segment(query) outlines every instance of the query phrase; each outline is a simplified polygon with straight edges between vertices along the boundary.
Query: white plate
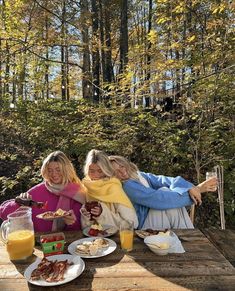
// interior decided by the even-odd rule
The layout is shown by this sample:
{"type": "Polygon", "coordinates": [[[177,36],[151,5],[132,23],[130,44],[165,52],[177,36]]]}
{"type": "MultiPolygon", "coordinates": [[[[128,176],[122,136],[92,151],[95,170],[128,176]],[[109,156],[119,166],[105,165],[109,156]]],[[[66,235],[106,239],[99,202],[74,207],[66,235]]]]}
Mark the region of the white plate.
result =
{"type": "Polygon", "coordinates": [[[68,262],[73,262],[73,265],[69,266],[67,270],[64,275],[64,280],[62,280],[58,282],[47,282],[43,280],[31,280],[31,274],[37,267],[41,260],[39,257],[35,262],[28,266],[24,273],[24,276],[29,283],[40,286],[54,286],[64,284],[71,281],[77,277],[84,271],[85,265],[84,261],[78,256],[74,256],[67,254],[62,254],[60,255],[48,256],[47,259],[51,261],[55,261],[56,260],[61,261],[68,260],[68,262]]]}
{"type": "MultiPolygon", "coordinates": [[[[116,232],[117,234],[118,229],[116,227],[109,225],[102,225],[103,229],[104,230],[108,233],[104,235],[100,234],[98,234],[98,237],[109,237],[115,234],[116,232]]],[[[83,230],[83,234],[86,236],[91,237],[95,237],[88,234],[90,233],[88,233],[91,227],[89,226],[84,229],[83,230]]]]}
{"type": "Polygon", "coordinates": [[[109,246],[105,248],[99,249],[96,255],[82,254],[81,254],[78,252],[76,252],[76,246],[79,244],[81,244],[86,241],[92,241],[96,239],[101,237],[89,237],[87,238],[86,238],[75,241],[68,246],[68,251],[70,254],[79,256],[83,258],[96,258],[105,256],[113,252],[117,247],[116,243],[112,240],[107,238],[104,239],[107,240],[109,242],[109,246]]]}

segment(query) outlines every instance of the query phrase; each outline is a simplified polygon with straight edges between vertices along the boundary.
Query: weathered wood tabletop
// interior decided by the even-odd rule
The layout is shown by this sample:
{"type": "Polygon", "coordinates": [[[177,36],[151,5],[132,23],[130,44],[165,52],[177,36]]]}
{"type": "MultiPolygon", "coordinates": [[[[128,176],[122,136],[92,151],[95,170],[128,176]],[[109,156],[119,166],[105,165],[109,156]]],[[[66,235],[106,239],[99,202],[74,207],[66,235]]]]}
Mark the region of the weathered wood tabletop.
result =
{"type": "MultiPolygon", "coordinates": [[[[72,281],[63,285],[48,288],[33,285],[28,283],[23,276],[24,270],[35,260],[36,256],[43,257],[39,244],[35,249],[34,255],[28,261],[23,264],[13,264],[9,259],[3,243],[0,243],[0,289],[5,291],[14,290],[20,291],[27,290],[93,290],[97,291],[110,290],[116,291],[127,290],[213,290],[235,290],[235,269],[229,261],[208,239],[200,230],[194,230],[176,230],[175,232],[181,240],[186,252],[182,254],[169,254],[165,256],[158,256],[150,251],[145,245],[141,238],[135,237],[134,248],[130,253],[124,253],[120,248],[120,244],[118,235],[111,237],[118,245],[117,249],[112,253],[104,257],[93,259],[84,259],[86,267],[83,273],[78,277],[72,281]]],[[[83,237],[82,232],[67,232],[66,237],[67,245],[73,241],[83,237]]],[[[229,240],[229,231],[225,230],[226,239],[229,240]]]]}
{"type": "Polygon", "coordinates": [[[219,229],[203,229],[202,231],[208,238],[219,250],[230,262],[235,268],[235,230],[229,229],[225,230],[219,229]]]}

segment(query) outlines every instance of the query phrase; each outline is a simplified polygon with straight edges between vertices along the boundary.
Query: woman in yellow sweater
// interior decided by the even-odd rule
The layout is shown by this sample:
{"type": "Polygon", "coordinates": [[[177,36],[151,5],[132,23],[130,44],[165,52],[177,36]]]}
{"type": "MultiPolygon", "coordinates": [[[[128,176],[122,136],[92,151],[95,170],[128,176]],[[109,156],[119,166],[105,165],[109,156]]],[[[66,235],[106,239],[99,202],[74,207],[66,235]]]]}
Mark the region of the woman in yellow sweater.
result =
{"type": "Polygon", "coordinates": [[[81,218],[83,228],[92,224],[92,217],[95,217],[97,222],[103,225],[111,225],[117,227],[119,227],[121,221],[126,220],[134,223],[134,228],[137,228],[138,224],[137,216],[133,206],[129,199],[123,190],[120,180],[114,177],[114,170],[108,156],[104,152],[93,149],[87,155],[84,170],[85,177],[82,182],[88,190],[87,197],[87,201],[98,201],[100,206],[94,206],[87,212],[85,205],[81,208],[82,217],[81,218]]]}

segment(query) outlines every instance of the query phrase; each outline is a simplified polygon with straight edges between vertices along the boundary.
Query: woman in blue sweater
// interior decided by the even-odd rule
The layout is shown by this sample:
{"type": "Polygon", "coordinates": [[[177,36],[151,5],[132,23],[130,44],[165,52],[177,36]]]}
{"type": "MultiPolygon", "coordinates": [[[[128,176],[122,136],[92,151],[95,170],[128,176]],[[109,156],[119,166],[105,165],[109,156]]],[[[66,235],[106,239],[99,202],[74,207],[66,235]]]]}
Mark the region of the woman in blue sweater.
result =
{"type": "Polygon", "coordinates": [[[216,178],[211,178],[196,186],[179,176],[174,178],[161,175],[155,175],[150,173],[140,172],[135,164],[120,156],[110,156],[109,158],[115,170],[116,176],[118,178],[122,181],[124,190],[129,197],[133,204],[137,213],[139,222],[138,228],[141,229],[153,228],[151,229],[180,228],[194,228],[187,211],[185,207],[194,204],[201,204],[201,193],[214,191],[217,180],[216,178]]]}

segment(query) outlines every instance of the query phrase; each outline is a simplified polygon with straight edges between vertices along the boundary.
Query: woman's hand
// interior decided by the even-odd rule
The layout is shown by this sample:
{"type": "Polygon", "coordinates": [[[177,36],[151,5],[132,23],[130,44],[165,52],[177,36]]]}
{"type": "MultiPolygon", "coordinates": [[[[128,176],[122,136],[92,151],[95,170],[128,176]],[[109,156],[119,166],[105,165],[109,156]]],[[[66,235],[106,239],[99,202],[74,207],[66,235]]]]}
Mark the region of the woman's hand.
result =
{"type": "Polygon", "coordinates": [[[70,215],[69,215],[65,217],[64,216],[64,221],[67,225],[71,225],[75,223],[77,219],[76,218],[75,214],[74,214],[73,210],[69,210],[70,215]]]}
{"type": "Polygon", "coordinates": [[[194,201],[195,205],[199,204],[200,206],[202,202],[201,197],[201,193],[199,187],[194,187],[189,190],[189,194],[192,200],[194,201]]]}
{"type": "Polygon", "coordinates": [[[89,219],[91,219],[91,213],[90,212],[86,210],[85,205],[83,205],[80,210],[80,213],[85,217],[89,219]]]}
{"type": "Polygon", "coordinates": [[[212,192],[216,191],[218,183],[217,179],[216,177],[212,177],[208,179],[201,183],[197,186],[199,189],[201,193],[208,192],[212,192]]]}
{"type": "Polygon", "coordinates": [[[23,199],[28,199],[28,200],[32,199],[32,196],[27,192],[23,193],[22,193],[17,197],[19,197],[23,199]]]}
{"type": "Polygon", "coordinates": [[[95,219],[95,218],[100,216],[102,212],[102,208],[101,204],[97,201],[91,201],[86,203],[82,206],[82,207],[80,211],[82,214],[84,216],[90,219],[90,220],[95,219]]]}
{"type": "Polygon", "coordinates": [[[99,203],[99,206],[94,206],[96,207],[91,208],[90,212],[93,217],[99,217],[101,215],[102,211],[102,207],[99,203]]]}

